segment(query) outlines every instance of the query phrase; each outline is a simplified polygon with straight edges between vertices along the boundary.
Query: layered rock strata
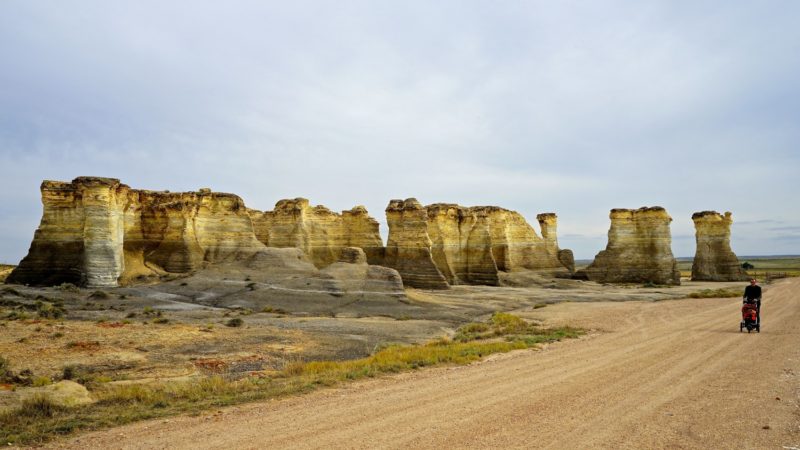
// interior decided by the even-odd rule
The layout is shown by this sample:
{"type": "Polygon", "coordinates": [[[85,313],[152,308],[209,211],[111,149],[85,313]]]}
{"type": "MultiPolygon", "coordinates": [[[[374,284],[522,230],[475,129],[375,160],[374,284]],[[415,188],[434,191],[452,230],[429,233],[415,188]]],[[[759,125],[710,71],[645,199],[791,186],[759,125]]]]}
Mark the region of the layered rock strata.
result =
{"type": "Polygon", "coordinates": [[[389,240],[386,250],[385,266],[397,268],[407,285],[423,288],[444,288],[452,284],[473,284],[498,285],[500,271],[533,270],[551,275],[566,274],[571,270],[560,260],[556,234],[556,215],[551,213],[539,215],[539,221],[543,231],[543,237],[539,237],[531,226],[516,212],[492,206],[482,207],[464,207],[454,204],[439,203],[423,207],[415,198],[404,200],[392,200],[386,210],[389,233],[389,240]]]}
{"type": "Polygon", "coordinates": [[[254,235],[251,222],[241,199],[233,194],[214,193],[207,189],[196,192],[175,193],[131,189],[114,178],[79,177],[70,183],[45,181],[42,185],[43,216],[27,255],[9,277],[8,282],[30,284],[51,285],[66,282],[90,286],[114,286],[137,277],[170,272],[184,273],[198,268],[205,262],[219,262],[238,259],[264,248],[254,235]]]}
{"type": "Polygon", "coordinates": [[[445,289],[449,287],[447,280],[434,262],[431,250],[432,242],[428,234],[427,211],[416,199],[411,198],[406,200],[391,200],[386,209],[386,216],[389,229],[389,234],[385,254],[384,264],[397,270],[401,275],[405,286],[432,289],[445,289]]]}
{"type": "Polygon", "coordinates": [[[692,216],[696,232],[696,252],[692,267],[692,280],[703,281],[739,281],[747,278],[740,265],[737,257],[731,248],[730,242],[732,215],[729,211],[722,214],[715,211],[696,212],[692,216]]]}
{"type": "MultiPolygon", "coordinates": [[[[322,206],[310,206],[307,199],[280,200],[272,211],[263,212],[247,208],[238,196],[201,189],[196,192],[171,193],[167,191],[134,190],[112,178],[80,177],[70,182],[44,181],[42,187],[43,215],[28,254],[6,280],[12,283],[51,285],[67,282],[91,286],[114,286],[142,278],[170,273],[190,273],[210,263],[272,261],[265,250],[270,247],[298,249],[318,270],[334,266],[349,273],[362,264],[391,266],[402,274],[404,285],[425,288],[446,288],[451,284],[499,284],[499,273],[530,269],[548,275],[569,274],[574,264],[570,251],[558,249],[555,214],[542,214],[537,217],[542,230],[541,238],[519,213],[496,207],[464,207],[453,204],[436,204],[425,207],[414,199],[392,200],[386,210],[390,232],[387,247],[383,247],[378,224],[361,205],[338,214],[322,206]]],[[[370,268],[359,279],[396,283],[391,272],[370,268]]]]}
{"type": "Polygon", "coordinates": [[[382,264],[384,248],[379,232],[379,223],[371,217],[363,206],[358,206],[338,214],[323,206],[310,206],[309,201],[302,197],[289,200],[280,200],[272,211],[263,212],[252,209],[248,210],[257,237],[265,246],[283,248],[290,247],[302,249],[319,269],[338,261],[344,248],[355,247],[363,249],[369,264],[382,264]]]}
{"type": "Polygon", "coordinates": [[[608,234],[608,243],[606,249],[598,253],[593,262],[584,271],[590,280],[600,282],[680,284],[680,274],[677,268],[677,263],[671,251],[671,241],[670,224],[672,219],[663,207],[644,207],[635,210],[627,209],[612,209],[610,214],[611,224],[608,234]]]}

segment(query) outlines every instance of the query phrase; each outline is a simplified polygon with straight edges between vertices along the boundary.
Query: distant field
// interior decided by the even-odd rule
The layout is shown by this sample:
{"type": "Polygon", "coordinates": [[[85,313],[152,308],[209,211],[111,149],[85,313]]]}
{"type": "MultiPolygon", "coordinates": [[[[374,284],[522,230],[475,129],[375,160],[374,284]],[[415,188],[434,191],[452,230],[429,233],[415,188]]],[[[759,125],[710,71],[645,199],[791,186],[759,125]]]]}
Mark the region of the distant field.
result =
{"type": "MultiPolygon", "coordinates": [[[[742,264],[746,262],[755,267],[746,271],[749,275],[758,278],[766,278],[766,274],[784,273],[788,276],[800,276],[800,256],[793,255],[789,256],[740,256],[739,260],[742,264]]],[[[692,258],[678,258],[678,268],[681,272],[682,277],[691,277],[692,258]]]]}
{"type": "MultiPolygon", "coordinates": [[[[765,278],[767,273],[786,273],[787,276],[800,276],[800,255],[789,255],[785,256],[740,256],[739,260],[742,264],[747,262],[755,267],[747,271],[748,275],[760,278],[765,278]]],[[[691,257],[677,257],[678,267],[682,277],[691,277],[691,271],[693,260],[691,257]]],[[[576,269],[586,268],[593,260],[576,260],[576,269]]]]}

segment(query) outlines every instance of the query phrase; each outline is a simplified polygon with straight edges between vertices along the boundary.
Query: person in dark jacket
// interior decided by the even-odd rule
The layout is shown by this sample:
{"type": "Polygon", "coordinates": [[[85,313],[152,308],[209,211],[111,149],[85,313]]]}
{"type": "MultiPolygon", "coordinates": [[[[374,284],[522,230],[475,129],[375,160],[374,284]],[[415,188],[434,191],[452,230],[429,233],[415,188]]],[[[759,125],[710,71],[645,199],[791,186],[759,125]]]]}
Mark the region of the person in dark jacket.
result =
{"type": "Polygon", "coordinates": [[[757,308],[757,320],[760,325],[760,308],[761,304],[762,292],[761,287],[757,285],[757,279],[751,279],[749,284],[745,289],[743,296],[743,303],[754,303],[757,308]]]}

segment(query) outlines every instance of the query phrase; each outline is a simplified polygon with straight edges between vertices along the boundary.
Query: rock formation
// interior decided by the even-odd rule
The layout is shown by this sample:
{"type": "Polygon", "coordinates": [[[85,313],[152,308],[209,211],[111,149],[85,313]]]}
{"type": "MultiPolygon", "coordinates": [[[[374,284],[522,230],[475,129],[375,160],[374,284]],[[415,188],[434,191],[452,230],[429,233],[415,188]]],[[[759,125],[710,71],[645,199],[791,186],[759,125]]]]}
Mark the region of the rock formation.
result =
{"type": "Polygon", "coordinates": [[[415,198],[404,200],[392,200],[386,210],[389,233],[385,264],[398,270],[407,285],[424,288],[446,288],[448,284],[474,284],[495,285],[499,283],[498,271],[534,270],[550,275],[567,274],[571,270],[561,262],[556,237],[556,214],[541,214],[539,218],[544,237],[540,238],[522,216],[515,212],[496,207],[464,207],[454,204],[439,203],[423,207],[415,198]]]}
{"type": "Polygon", "coordinates": [[[175,193],[132,189],[112,178],[80,177],[70,182],[43,181],[42,186],[43,217],[27,255],[8,277],[7,282],[50,286],[66,282],[89,286],[113,286],[168,273],[189,273],[213,264],[237,262],[252,268],[258,265],[274,270],[309,272],[307,267],[296,266],[294,254],[303,255],[314,267],[314,276],[334,281],[335,274],[356,276],[343,284],[356,283],[364,292],[380,286],[395,290],[398,270],[406,286],[436,289],[455,284],[499,285],[499,272],[534,271],[548,276],[569,274],[575,265],[570,251],[558,249],[555,213],[540,214],[537,218],[542,231],[541,238],[519,213],[496,207],[464,207],[453,204],[435,204],[424,208],[416,199],[392,200],[386,210],[390,230],[387,247],[383,247],[378,224],[361,205],[338,214],[322,206],[312,206],[303,198],[279,201],[272,212],[247,209],[239,196],[202,189],[196,192],[175,193]],[[297,249],[291,255],[278,249],[297,249]],[[385,265],[394,269],[380,269],[375,265],[385,265]]]}
{"type": "Polygon", "coordinates": [[[449,286],[446,279],[433,261],[431,249],[432,242],[428,234],[427,211],[416,199],[411,198],[406,200],[391,200],[386,209],[386,215],[389,231],[384,264],[399,271],[405,286],[432,289],[447,289],[449,286]]]}
{"type": "Polygon", "coordinates": [[[112,178],[80,177],[69,183],[50,181],[42,182],[43,216],[28,254],[6,280],[10,283],[52,285],[66,282],[90,286],[114,286],[141,277],[170,273],[186,273],[212,263],[244,260],[266,248],[257,235],[270,245],[295,247],[305,251],[319,266],[339,261],[341,248],[362,245],[377,258],[382,251],[377,223],[367,215],[363,208],[355,208],[341,217],[322,207],[309,208],[306,200],[282,201],[267,220],[253,220],[242,199],[232,194],[218,193],[203,188],[197,192],[172,193],[165,191],[134,190],[112,178]]]}
{"type": "Polygon", "coordinates": [[[383,243],[380,236],[378,222],[367,214],[367,210],[362,206],[357,206],[348,211],[343,211],[341,215],[334,212],[323,206],[310,206],[308,199],[297,198],[292,200],[280,200],[272,211],[263,212],[252,209],[248,210],[258,239],[267,246],[281,248],[292,247],[301,249],[310,256],[315,265],[319,268],[325,267],[339,260],[343,247],[357,247],[363,249],[370,264],[381,264],[383,259],[383,243]]]}
{"type": "Polygon", "coordinates": [[[336,281],[335,288],[344,293],[354,294],[375,293],[392,293],[403,296],[403,281],[398,271],[390,268],[374,265],[368,265],[366,255],[363,249],[354,247],[346,247],[342,249],[339,261],[328,266],[321,270],[321,274],[330,276],[336,281]]]}
{"type": "Polygon", "coordinates": [[[739,281],[747,278],[740,265],[737,257],[732,250],[730,244],[730,227],[732,222],[731,213],[727,212],[723,215],[715,211],[696,212],[692,216],[696,232],[696,252],[692,267],[692,280],[701,281],[739,281]]]}
{"type": "Polygon", "coordinates": [[[671,251],[670,217],[663,207],[644,207],[637,210],[625,209],[612,209],[610,214],[611,224],[608,234],[608,243],[606,249],[598,253],[594,260],[585,270],[587,277],[593,281],[604,282],[680,284],[680,273],[677,268],[677,263],[671,251]]]}

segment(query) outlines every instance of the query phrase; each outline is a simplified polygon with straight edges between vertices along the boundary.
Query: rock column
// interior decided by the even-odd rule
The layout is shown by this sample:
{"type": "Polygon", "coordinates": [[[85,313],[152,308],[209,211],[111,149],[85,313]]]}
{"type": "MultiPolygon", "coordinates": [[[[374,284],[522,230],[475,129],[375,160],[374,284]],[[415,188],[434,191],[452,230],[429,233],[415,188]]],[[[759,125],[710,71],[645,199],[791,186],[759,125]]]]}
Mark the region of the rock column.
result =
{"type": "Polygon", "coordinates": [[[612,209],[610,214],[611,224],[608,234],[608,243],[606,249],[598,253],[593,262],[585,269],[589,280],[601,282],[674,284],[680,284],[680,273],[677,268],[677,263],[671,251],[671,241],[670,224],[672,220],[663,207],[644,207],[636,210],[626,209],[612,209]]]}
{"type": "Polygon", "coordinates": [[[696,252],[692,267],[692,280],[703,281],[739,281],[747,278],[740,265],[737,257],[732,250],[730,244],[730,229],[732,222],[732,215],[729,211],[723,215],[715,211],[696,212],[692,216],[696,232],[696,252]]]}
{"type": "Polygon", "coordinates": [[[404,285],[418,288],[437,289],[447,289],[449,286],[446,279],[434,263],[431,253],[432,243],[427,231],[427,211],[416,199],[411,198],[404,200],[391,200],[386,209],[386,215],[389,228],[389,235],[386,250],[385,265],[396,269],[401,275],[404,285]]]}

